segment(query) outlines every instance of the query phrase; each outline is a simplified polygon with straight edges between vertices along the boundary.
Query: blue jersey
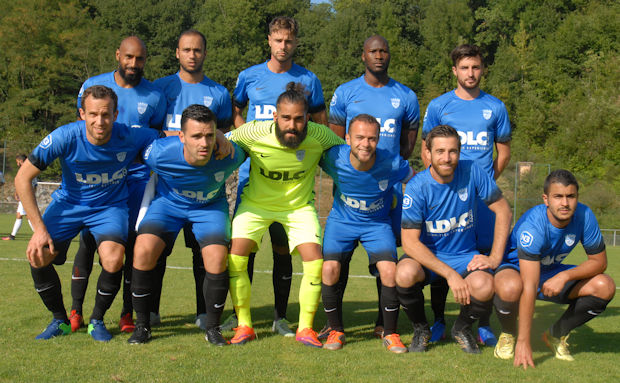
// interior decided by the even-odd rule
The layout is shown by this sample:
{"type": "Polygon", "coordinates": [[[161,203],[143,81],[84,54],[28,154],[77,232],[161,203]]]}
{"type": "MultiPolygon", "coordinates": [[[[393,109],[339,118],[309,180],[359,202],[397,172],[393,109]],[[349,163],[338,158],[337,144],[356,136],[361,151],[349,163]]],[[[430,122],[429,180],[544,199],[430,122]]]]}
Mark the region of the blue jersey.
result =
{"type": "Polygon", "coordinates": [[[464,100],[458,97],[453,90],[434,99],[428,105],[423,123],[422,139],[426,139],[426,135],[437,125],[449,125],[457,130],[461,139],[461,159],[476,161],[489,175],[494,176],[493,161],[493,146],[495,142],[503,143],[511,140],[511,127],[506,108],[502,101],[482,91],[475,100],[464,100]]]}
{"type": "Polygon", "coordinates": [[[178,72],[177,73],[154,81],[154,85],[158,86],[163,92],[167,101],[167,107],[166,118],[164,126],[164,130],[177,131],[181,129],[181,119],[183,111],[189,106],[195,104],[203,105],[209,108],[215,115],[217,119],[217,127],[221,129],[227,129],[230,125],[232,117],[232,107],[229,93],[227,89],[222,85],[204,76],[202,81],[198,83],[188,83],[182,80],[178,72]]]}
{"type": "Polygon", "coordinates": [[[419,106],[417,96],[411,89],[392,79],[384,87],[374,88],[367,83],[362,76],[339,86],[332,97],[330,104],[329,122],[336,125],[345,126],[348,133],[350,120],[356,116],[363,113],[369,114],[376,118],[381,127],[378,148],[385,149],[396,155],[400,154],[400,140],[402,130],[417,130],[419,123],[419,106]]]}
{"type": "Polygon", "coordinates": [[[384,149],[377,149],[375,163],[369,171],[358,171],[351,165],[350,156],[351,149],[349,145],[339,145],[331,148],[323,154],[320,165],[323,169],[334,181],[335,188],[332,209],[328,217],[351,222],[390,222],[389,213],[392,201],[392,187],[406,178],[410,171],[408,162],[384,149]]]}
{"type": "Polygon", "coordinates": [[[547,215],[547,207],[543,204],[535,206],[523,214],[516,224],[510,237],[510,249],[509,258],[517,258],[536,261],[540,261],[543,273],[545,269],[552,268],[560,264],[580,241],[585,249],[586,254],[591,255],[600,253],[605,249],[605,245],[596,218],[590,208],[578,202],[577,208],[568,226],[560,229],[551,224],[547,215]]]}
{"type": "Polygon", "coordinates": [[[455,170],[454,177],[450,183],[442,184],[436,181],[432,176],[429,168],[417,174],[407,183],[403,202],[402,229],[421,229],[421,241],[439,258],[454,255],[463,255],[476,253],[476,240],[474,227],[476,219],[476,198],[479,198],[488,205],[500,199],[502,195],[494,180],[472,161],[461,160],[455,170]]]}
{"type": "Polygon", "coordinates": [[[255,120],[273,120],[273,114],[276,110],[276,100],[286,89],[286,85],[291,81],[303,84],[309,95],[309,113],[315,113],[325,109],[324,97],[320,81],[314,73],[294,63],[289,71],[282,73],[274,73],[267,66],[268,61],[261,64],[255,65],[244,70],[239,74],[233,94],[233,103],[242,110],[249,103],[246,120],[247,122],[255,120]]]}
{"type": "Polygon", "coordinates": [[[157,194],[162,196],[180,206],[187,209],[200,208],[223,199],[225,202],[224,184],[229,175],[245,160],[245,153],[240,147],[233,143],[235,153],[233,158],[227,157],[219,161],[213,156],[205,166],[195,166],[188,164],[183,155],[183,145],[178,137],[173,136],[157,140],[145,151],[144,158],[146,164],[159,176],[157,186],[157,194]]]}
{"type": "Polygon", "coordinates": [[[152,129],[144,128],[131,128],[122,124],[114,123],[110,140],[104,145],[93,145],[87,139],[85,121],[78,121],[57,128],[45,138],[33,151],[29,157],[30,162],[39,169],[43,170],[59,157],[62,170],[62,186],[53,193],[54,199],[72,204],[94,207],[115,205],[121,203],[126,205],[128,194],[126,182],[128,165],[154,140],[158,137],[158,132],[152,129]]]}
{"type": "Polygon", "coordinates": [[[149,81],[143,78],[137,86],[130,88],[125,88],[118,86],[114,78],[115,71],[88,78],[83,84],[79,92],[77,100],[77,107],[81,109],[81,100],[83,92],[88,88],[95,85],[103,85],[113,90],[116,94],[118,98],[118,116],[116,122],[127,125],[134,128],[146,128],[150,127],[160,129],[166,112],[166,102],[163,93],[149,81]]]}

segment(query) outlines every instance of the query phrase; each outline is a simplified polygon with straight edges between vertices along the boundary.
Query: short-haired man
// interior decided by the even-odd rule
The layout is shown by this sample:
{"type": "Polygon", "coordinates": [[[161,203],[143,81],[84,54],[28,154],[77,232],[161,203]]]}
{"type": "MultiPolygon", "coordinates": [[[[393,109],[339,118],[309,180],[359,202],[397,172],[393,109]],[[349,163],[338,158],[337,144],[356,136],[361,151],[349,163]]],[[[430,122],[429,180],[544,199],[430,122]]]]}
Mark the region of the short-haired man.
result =
{"type": "Polygon", "coordinates": [[[80,113],[82,120],[60,127],[47,136],[31,154],[21,167],[16,177],[16,190],[34,227],[34,233],[28,245],[27,252],[35,287],[46,306],[53,314],[53,320],[36,339],[48,339],[71,332],[62,297],[60,281],[53,265],[62,265],[66,259],[66,253],[72,239],[85,227],[91,232],[97,242],[102,269],[98,282],[95,303],[87,331],[96,341],[109,341],[112,337],[103,322],[103,316],[112,303],[121,285],[123,258],[128,231],[127,182],[127,168],[133,161],[158,135],[157,131],[150,129],[135,129],[114,122],[117,115],[117,96],[110,88],[97,85],[88,88],[83,93],[80,113]],[[53,195],[53,199],[42,218],[30,182],[57,158],[61,161],[62,173],[62,185],[53,195]]]}
{"type": "Polygon", "coordinates": [[[228,276],[226,264],[230,239],[230,227],[229,210],[223,186],[227,177],[245,160],[245,153],[237,146],[233,158],[227,157],[220,160],[214,157],[216,139],[215,115],[204,105],[190,105],[182,114],[180,135],[157,140],[145,151],[144,161],[158,176],[157,193],[139,227],[135,248],[132,293],[137,316],[136,330],[129,339],[128,343],[146,343],[150,338],[150,299],[156,264],[164,249],[172,245],[178,233],[187,223],[191,223],[194,234],[200,245],[205,271],[203,298],[207,309],[205,338],[211,343],[220,346],[227,344],[220,332],[219,323],[228,290],[228,276]]]}
{"type": "MultiPolygon", "coordinates": [[[[113,90],[118,98],[118,116],[116,121],[134,128],[149,128],[160,129],[165,115],[166,103],[163,93],[155,86],[143,77],[147,56],[147,51],[144,42],[136,36],[130,36],[122,40],[116,52],[118,67],[115,71],[101,74],[87,79],[82,86],[78,95],[78,115],[81,107],[83,92],[92,85],[104,85],[113,90]]],[[[134,228],[143,194],[149,178],[149,170],[138,159],[129,166],[127,181],[129,196],[129,231],[125,257],[123,288],[123,306],[120,317],[119,326],[122,332],[132,332],[134,327],[132,316],[133,310],[131,302],[131,273],[135,235],[134,228]]],[[[85,229],[80,235],[80,246],[74,260],[71,284],[71,291],[73,300],[70,317],[72,331],[76,331],[84,325],[82,313],[82,307],[97,245],[93,235],[85,229]]]]}
{"type": "Polygon", "coordinates": [[[455,129],[446,125],[439,125],[431,130],[426,139],[426,154],[431,161],[430,167],[417,175],[407,184],[403,204],[402,237],[404,254],[397,266],[396,281],[400,299],[406,313],[413,323],[414,335],[408,351],[424,352],[431,334],[425,314],[422,287],[440,277],[445,278],[453,292],[456,302],[461,305],[461,311],[452,329],[452,335],[466,353],[480,353],[471,329],[473,322],[490,311],[493,297],[493,271],[501,262],[509,233],[511,220],[510,208],[494,180],[473,161],[459,160],[460,148],[460,137],[455,129]],[[485,202],[496,215],[493,246],[489,256],[480,254],[476,249],[475,227],[477,218],[476,205],[478,198],[485,202]]]}
{"type": "Polygon", "coordinates": [[[535,303],[536,299],[569,305],[564,314],[543,335],[543,339],[558,360],[573,361],[566,342],[570,332],[602,313],[615,294],[616,288],[613,279],[604,273],[607,263],[605,245],[596,219],[590,208],[578,202],[578,182],[572,173],[562,169],[551,172],[545,180],[543,199],[544,204],[533,207],[523,214],[516,224],[510,238],[510,246],[495,276],[496,297],[495,302],[498,318],[502,326],[502,332],[495,350],[495,356],[502,359],[514,359],[514,366],[534,367],[530,340],[535,303]],[[578,265],[570,265],[561,263],[580,241],[583,246],[588,259],[578,265]],[[515,345],[517,312],[519,317],[518,332],[515,345]]]}
{"type": "Polygon", "coordinates": [[[250,299],[251,287],[248,274],[248,257],[272,222],[281,223],[288,237],[288,245],[292,252],[300,254],[303,264],[303,275],[299,292],[300,312],[296,340],[308,346],[323,347],[312,327],[321,292],[321,270],[323,261],[321,251],[321,229],[313,201],[314,178],[316,167],[323,152],[333,146],[345,143],[325,126],[308,121],[308,102],[300,84],[290,83],[286,91],[278,97],[273,121],[253,121],[243,125],[232,132],[231,139],[244,149],[251,159],[250,181],[243,191],[240,203],[232,223],[232,241],[229,259],[230,292],[239,323],[235,335],[231,340],[231,344],[243,344],[255,338],[250,312],[250,299]]]}
{"type": "MultiPolygon", "coordinates": [[[[269,24],[268,42],[270,49],[270,58],[265,62],[250,67],[240,72],[233,94],[233,112],[234,126],[238,127],[249,121],[272,121],[276,106],[276,101],[289,82],[301,83],[308,94],[309,116],[314,123],[327,124],[326,108],[321,83],[315,74],[293,62],[293,58],[298,42],[299,25],[294,18],[280,16],[274,18],[269,24]],[[242,114],[247,105],[247,115],[244,121],[242,114]]],[[[292,264],[286,234],[280,223],[274,223],[269,229],[272,246],[273,262],[274,318],[272,330],[284,336],[294,336],[288,325],[286,314],[292,278],[292,264]]],[[[241,195],[249,177],[249,161],[240,167],[237,194],[237,206],[240,202],[241,195]]],[[[248,264],[250,279],[252,281],[255,253],[251,252],[248,264]]],[[[233,316],[224,324],[224,328],[233,328],[235,321],[233,316]]]]}
{"type": "MultiPolygon", "coordinates": [[[[179,131],[181,127],[182,112],[189,106],[194,104],[203,105],[209,108],[216,116],[216,128],[224,132],[228,131],[231,122],[232,108],[230,96],[227,89],[222,85],[208,78],[203,71],[203,64],[206,57],[206,40],[204,35],[199,31],[191,29],[181,33],[177,42],[176,54],[180,67],[178,72],[172,75],[158,79],[153,83],[163,91],[167,100],[167,111],[164,130],[169,131],[179,131]]],[[[193,256],[192,260],[194,277],[196,289],[196,325],[205,331],[206,309],[203,297],[203,283],[205,275],[201,249],[193,234],[190,226],[184,228],[185,245],[192,250],[193,256]]],[[[165,269],[166,256],[159,258],[158,267],[157,286],[153,298],[153,318],[156,323],[160,321],[159,310],[159,299],[161,295],[161,285],[165,269]]]]}
{"type": "MultiPolygon", "coordinates": [[[[18,202],[16,217],[13,228],[9,236],[3,237],[2,236],[2,240],[15,240],[15,237],[20,229],[23,221],[23,217],[27,217],[26,212],[23,206],[16,191],[15,193],[15,197],[18,202]]],[[[16,157],[16,163],[18,168],[20,168],[28,157],[24,154],[18,154],[16,157]]],[[[32,186],[36,194],[36,189],[38,182],[36,176],[32,181],[32,186]]],[[[0,187],[4,182],[3,176],[0,183],[0,187]]],[[[33,229],[32,225],[28,219],[28,222],[32,229],[33,229]]]]}
{"type": "MultiPolygon", "coordinates": [[[[329,127],[342,138],[349,131],[351,119],[362,113],[367,113],[377,118],[380,125],[380,138],[378,148],[385,150],[406,160],[410,157],[416,142],[419,123],[419,106],[416,94],[408,87],[389,77],[388,70],[391,57],[388,41],[383,36],[373,35],[364,41],[361,58],[365,66],[365,71],[363,75],[337,87],[330,103],[329,127]]],[[[402,205],[402,184],[393,185],[394,205],[390,212],[394,234],[399,246],[402,205]]],[[[348,263],[343,263],[340,280],[340,293],[344,294],[348,278],[348,263]]],[[[376,322],[375,335],[380,337],[383,330],[382,307],[379,303],[379,314],[376,322]]],[[[381,295],[381,279],[376,280],[379,299],[381,295]]],[[[325,336],[330,330],[326,326],[319,336],[325,336]]],[[[339,309],[342,310],[342,296],[339,302],[339,309]]]]}
{"type": "MultiPolygon", "coordinates": [[[[457,81],[457,88],[434,99],[429,103],[424,117],[422,135],[423,143],[431,129],[438,125],[449,125],[457,130],[461,139],[461,159],[473,160],[494,179],[498,178],[510,161],[511,126],[506,108],[502,101],[481,90],[479,86],[484,69],[484,64],[481,50],[477,45],[464,44],[456,47],[450,54],[453,63],[452,71],[457,81]],[[493,159],[494,146],[498,155],[493,159]]],[[[448,287],[444,280],[441,279],[431,285],[431,301],[436,321],[432,327],[432,342],[436,342],[444,336],[445,324],[444,313],[448,287]]],[[[483,254],[488,254],[492,246],[494,222],[495,216],[482,201],[479,201],[476,231],[477,249],[483,254]]],[[[497,341],[490,327],[489,317],[482,317],[478,326],[479,342],[493,346],[497,341]]],[[[426,151],[421,152],[425,167],[430,166],[430,160],[426,155],[426,151]]]]}
{"type": "Polygon", "coordinates": [[[383,343],[390,352],[402,353],[407,351],[396,332],[398,313],[400,307],[395,282],[397,256],[396,241],[391,225],[390,212],[393,186],[407,181],[414,174],[408,162],[399,156],[384,149],[377,149],[380,135],[380,126],[375,117],[367,114],[360,114],[351,120],[346,138],[347,145],[334,146],[324,153],[320,164],[326,173],[332,177],[335,187],[333,205],[325,226],[323,251],[322,288],[323,305],[331,330],[323,349],[336,350],[343,348],[345,338],[341,307],[341,294],[339,281],[342,263],[349,263],[358,242],[362,243],[368,255],[370,268],[380,275],[382,284],[380,300],[384,326],[383,343]]]}

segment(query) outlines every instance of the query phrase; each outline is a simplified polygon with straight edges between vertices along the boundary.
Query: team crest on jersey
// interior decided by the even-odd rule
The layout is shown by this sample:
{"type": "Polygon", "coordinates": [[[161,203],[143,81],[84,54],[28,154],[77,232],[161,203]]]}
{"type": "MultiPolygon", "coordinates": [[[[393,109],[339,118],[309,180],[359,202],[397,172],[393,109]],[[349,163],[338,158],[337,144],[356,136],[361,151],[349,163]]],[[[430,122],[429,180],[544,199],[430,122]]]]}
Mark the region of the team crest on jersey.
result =
{"type": "Polygon", "coordinates": [[[565,237],[565,244],[570,247],[571,246],[573,246],[576,240],[576,235],[574,234],[567,234],[565,237]]]}
{"type": "Polygon", "coordinates": [[[330,102],[330,106],[335,106],[337,102],[337,96],[338,95],[334,94],[330,102]]]}
{"type": "Polygon", "coordinates": [[[298,161],[303,161],[303,160],[305,156],[305,150],[298,150],[296,153],[296,157],[298,161]]]}
{"type": "Polygon", "coordinates": [[[468,195],[468,193],[467,188],[461,188],[463,189],[459,189],[457,193],[458,193],[459,199],[464,202],[467,201],[468,195]]]}
{"type": "Polygon", "coordinates": [[[123,162],[125,160],[127,152],[119,152],[121,153],[117,153],[116,156],[119,162],[123,162]]]}
{"type": "Polygon", "coordinates": [[[407,194],[405,194],[403,198],[403,209],[409,209],[412,205],[412,198],[407,194]]]}
{"type": "Polygon", "coordinates": [[[213,97],[209,96],[204,96],[203,100],[204,104],[206,107],[210,107],[212,103],[213,99],[213,97]]]}
{"type": "Polygon", "coordinates": [[[378,185],[381,191],[385,191],[387,189],[389,180],[380,180],[378,183],[378,185]]]}
{"type": "Polygon", "coordinates": [[[533,242],[533,235],[527,231],[523,231],[520,235],[519,240],[522,247],[529,247],[533,242]]]}
{"type": "Polygon", "coordinates": [[[216,182],[222,182],[224,180],[225,172],[223,171],[221,171],[214,174],[214,179],[215,177],[216,182]]]}
{"type": "Polygon", "coordinates": [[[148,159],[150,154],[152,150],[153,144],[152,144],[148,146],[143,155],[143,157],[146,161],[148,159]]]}
{"type": "Polygon", "coordinates": [[[148,106],[147,103],[141,102],[139,102],[137,108],[139,114],[142,114],[146,111],[148,106]]]}
{"type": "Polygon", "coordinates": [[[400,99],[398,98],[391,98],[391,104],[394,108],[398,108],[400,105],[400,99]]]}
{"type": "Polygon", "coordinates": [[[39,146],[43,149],[46,149],[50,147],[52,143],[52,138],[51,134],[47,136],[41,141],[41,142],[39,146]]]}
{"type": "Polygon", "coordinates": [[[482,112],[485,120],[489,120],[491,118],[492,114],[492,110],[488,109],[484,109],[482,112]]]}

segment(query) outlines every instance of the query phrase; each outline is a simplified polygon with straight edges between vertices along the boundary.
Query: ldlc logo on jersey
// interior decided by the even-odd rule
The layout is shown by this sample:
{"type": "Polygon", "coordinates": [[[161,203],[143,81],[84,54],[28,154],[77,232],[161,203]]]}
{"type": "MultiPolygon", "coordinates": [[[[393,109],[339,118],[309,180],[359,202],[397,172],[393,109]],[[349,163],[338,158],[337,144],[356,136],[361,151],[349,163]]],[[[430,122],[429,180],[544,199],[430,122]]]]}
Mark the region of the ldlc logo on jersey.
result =
{"type": "Polygon", "coordinates": [[[520,235],[519,240],[522,247],[530,247],[533,242],[533,235],[527,231],[523,231],[520,235]]]}
{"type": "Polygon", "coordinates": [[[373,202],[369,206],[367,200],[358,200],[341,194],[341,200],[348,206],[354,209],[364,212],[372,212],[377,211],[383,208],[384,204],[383,201],[383,197],[373,202]]]}
{"type": "Polygon", "coordinates": [[[462,146],[488,146],[488,133],[485,131],[479,132],[474,138],[474,132],[470,131],[464,132],[458,131],[461,141],[462,146]]]}
{"type": "Polygon", "coordinates": [[[75,173],[76,179],[77,182],[92,185],[104,185],[110,183],[117,182],[125,178],[127,174],[127,168],[123,168],[111,174],[111,177],[109,173],[93,174],[88,174],[84,175],[80,173],[75,173]]]}
{"type": "Polygon", "coordinates": [[[125,160],[127,152],[121,152],[116,154],[117,159],[119,162],[123,162],[125,160]]]}
{"type": "Polygon", "coordinates": [[[41,142],[39,146],[43,149],[46,149],[50,147],[52,143],[52,138],[51,134],[47,136],[41,141],[41,142]]]}
{"type": "Polygon", "coordinates": [[[224,179],[225,172],[223,171],[221,171],[214,174],[214,179],[215,177],[216,182],[222,182],[224,179]]]}
{"type": "Polygon", "coordinates": [[[148,104],[143,102],[138,102],[137,109],[139,114],[143,114],[147,109],[148,108],[148,104]]]}
{"type": "Polygon", "coordinates": [[[210,107],[212,103],[213,99],[213,97],[209,96],[204,96],[203,101],[203,102],[206,107],[210,107]]]}
{"type": "Polygon", "coordinates": [[[569,253],[564,253],[566,254],[559,254],[555,256],[549,255],[541,259],[541,264],[546,266],[550,265],[554,263],[560,263],[565,259],[568,254],[569,253]]]}
{"type": "Polygon", "coordinates": [[[298,171],[291,174],[291,172],[287,171],[279,172],[281,171],[268,171],[260,167],[259,166],[259,171],[261,175],[272,180],[277,181],[292,181],[302,179],[305,172],[305,170],[298,171]]]}
{"type": "Polygon", "coordinates": [[[381,118],[376,118],[377,122],[379,123],[381,127],[380,129],[380,133],[395,133],[395,129],[396,121],[395,119],[387,119],[382,125],[382,121],[381,118]]]}
{"type": "Polygon", "coordinates": [[[300,150],[296,151],[296,157],[298,161],[303,161],[303,160],[305,156],[305,150],[300,150]]]}
{"type": "Polygon", "coordinates": [[[391,104],[395,109],[399,107],[400,105],[400,99],[398,98],[391,98],[391,104]]]}
{"type": "Polygon", "coordinates": [[[203,203],[207,202],[216,196],[218,191],[221,190],[218,188],[205,194],[205,191],[198,191],[198,192],[190,190],[180,190],[173,188],[174,193],[181,195],[189,199],[197,201],[203,203]]]}
{"type": "Polygon", "coordinates": [[[468,196],[468,192],[467,188],[461,188],[463,189],[459,189],[457,193],[460,200],[464,202],[467,201],[468,196]]]}
{"type": "Polygon", "coordinates": [[[574,245],[575,244],[576,236],[575,234],[567,234],[565,237],[565,244],[570,247],[574,245]]]}
{"type": "Polygon", "coordinates": [[[456,217],[452,217],[446,220],[429,221],[425,221],[427,230],[428,233],[437,234],[444,234],[456,229],[464,229],[468,227],[473,226],[473,211],[469,210],[457,218],[456,217]]]}
{"type": "Polygon", "coordinates": [[[484,109],[482,112],[485,120],[489,120],[491,118],[492,114],[492,110],[488,109],[484,109]]]}
{"type": "Polygon", "coordinates": [[[256,105],[255,108],[255,119],[258,120],[269,120],[273,119],[273,113],[276,112],[276,107],[273,105],[256,105]]]}
{"type": "Polygon", "coordinates": [[[378,183],[379,188],[381,191],[385,191],[387,189],[389,182],[388,180],[380,180],[378,183]]]}
{"type": "Polygon", "coordinates": [[[409,195],[405,194],[403,198],[402,208],[405,209],[409,209],[412,205],[412,199],[409,195]]]}

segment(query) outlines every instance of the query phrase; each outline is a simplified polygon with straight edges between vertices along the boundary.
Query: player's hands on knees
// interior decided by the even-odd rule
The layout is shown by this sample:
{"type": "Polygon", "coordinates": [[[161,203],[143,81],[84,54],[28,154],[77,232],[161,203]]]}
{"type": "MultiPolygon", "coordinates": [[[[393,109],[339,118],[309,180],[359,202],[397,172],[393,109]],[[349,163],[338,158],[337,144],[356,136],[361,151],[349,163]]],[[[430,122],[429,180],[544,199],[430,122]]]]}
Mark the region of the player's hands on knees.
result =
{"type": "Polygon", "coordinates": [[[230,155],[231,158],[234,157],[234,148],[232,144],[225,136],[220,130],[216,130],[216,148],[215,157],[218,161],[230,155]]]}
{"type": "Polygon", "coordinates": [[[467,267],[468,272],[469,271],[489,269],[493,269],[498,266],[492,267],[494,266],[491,261],[490,257],[482,254],[476,254],[469,263],[467,267]]]}
{"type": "Polygon", "coordinates": [[[562,272],[557,274],[553,277],[549,279],[542,285],[541,290],[544,296],[550,297],[557,296],[561,292],[565,285],[568,280],[565,273],[562,272]]]}
{"type": "Polygon", "coordinates": [[[470,303],[470,294],[469,289],[467,283],[458,273],[454,272],[453,274],[446,279],[449,287],[452,291],[456,302],[462,305],[466,305],[470,303]]]}
{"type": "Polygon", "coordinates": [[[525,342],[517,341],[515,349],[514,363],[513,363],[516,368],[521,366],[526,370],[529,366],[533,368],[535,367],[532,356],[531,344],[525,342]]]}
{"type": "Polygon", "coordinates": [[[53,258],[55,251],[53,241],[47,230],[36,230],[29,241],[26,253],[30,263],[33,267],[38,268],[45,266],[50,263],[53,258]],[[49,249],[45,248],[49,246],[49,249]]]}

